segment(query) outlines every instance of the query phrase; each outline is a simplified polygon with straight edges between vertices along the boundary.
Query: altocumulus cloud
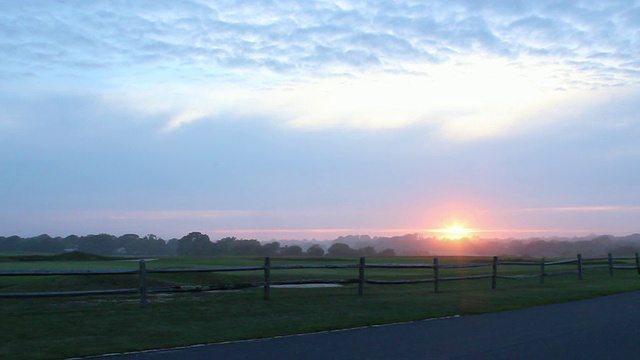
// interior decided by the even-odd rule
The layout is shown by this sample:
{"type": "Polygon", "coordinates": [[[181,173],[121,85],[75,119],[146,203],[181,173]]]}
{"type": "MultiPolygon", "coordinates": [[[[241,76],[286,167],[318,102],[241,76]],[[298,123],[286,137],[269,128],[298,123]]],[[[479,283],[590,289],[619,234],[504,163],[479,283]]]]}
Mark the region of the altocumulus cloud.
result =
{"type": "Polygon", "coordinates": [[[103,96],[146,114],[161,115],[165,118],[164,130],[171,130],[192,121],[231,113],[278,118],[288,125],[318,128],[341,126],[360,128],[390,128],[424,122],[443,127],[450,136],[479,122],[488,122],[484,131],[476,131],[480,136],[498,133],[490,128],[504,128],[533,117],[552,100],[531,100],[560,97],[558,90],[574,91],[638,83],[638,22],[633,14],[638,12],[637,2],[549,1],[514,1],[492,2],[456,1],[417,3],[398,1],[310,1],[188,1],[177,3],[169,1],[133,2],[105,1],[54,3],[26,0],[17,4],[2,5],[1,77],[8,80],[55,79],[61,83],[90,83],[105,92],[103,96]],[[454,94],[467,91],[454,100],[458,111],[448,114],[454,94]],[[520,104],[514,107],[514,100],[498,100],[517,93],[520,104]],[[491,111],[497,108],[505,110],[496,117],[491,111]],[[497,79],[499,86],[489,86],[492,79],[497,79]]]}
{"type": "MultiPolygon", "coordinates": [[[[150,64],[160,67],[174,61],[182,65],[203,66],[203,70],[213,65],[252,69],[261,68],[284,72],[313,70],[331,72],[342,65],[349,67],[376,67],[389,70],[402,70],[404,61],[446,61],[465,54],[478,52],[515,57],[532,54],[555,61],[560,54],[563,61],[586,62],[601,66],[601,70],[620,70],[638,55],[638,4],[632,1],[572,1],[559,3],[554,1],[507,1],[501,2],[437,1],[426,4],[391,1],[354,2],[250,1],[181,2],[161,1],[134,2],[110,1],[73,1],[55,4],[44,1],[23,1],[19,4],[3,3],[2,8],[2,60],[4,64],[27,65],[42,69],[70,67],[75,73],[77,66],[98,67],[150,64]]],[[[4,75],[12,69],[3,66],[4,75]]]]}

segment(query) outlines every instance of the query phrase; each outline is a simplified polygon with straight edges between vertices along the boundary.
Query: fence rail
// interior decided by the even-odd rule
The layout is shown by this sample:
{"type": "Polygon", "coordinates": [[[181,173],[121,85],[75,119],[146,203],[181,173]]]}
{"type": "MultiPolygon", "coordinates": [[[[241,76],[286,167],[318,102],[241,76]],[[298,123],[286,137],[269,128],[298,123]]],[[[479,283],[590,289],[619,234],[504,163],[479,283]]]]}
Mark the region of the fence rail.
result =
{"type": "Polygon", "coordinates": [[[148,274],[263,271],[264,281],[234,284],[233,288],[264,287],[264,299],[270,299],[270,286],[285,285],[326,284],[358,284],[358,294],[363,296],[365,284],[388,285],[434,283],[434,292],[439,292],[439,283],[445,281],[459,281],[491,278],[491,289],[497,288],[497,279],[527,279],[539,277],[542,284],[548,276],[575,275],[582,281],[584,270],[607,269],[612,277],[615,270],[636,270],[640,276],[640,258],[637,252],[634,257],[624,257],[614,258],[611,253],[605,258],[583,258],[579,253],[576,258],[551,261],[542,260],[538,261],[499,261],[497,256],[490,262],[463,264],[440,264],[439,258],[434,258],[433,263],[397,264],[373,263],[367,265],[365,257],[360,258],[358,263],[342,264],[294,264],[272,265],[269,257],[265,258],[263,266],[230,266],[179,268],[159,268],[147,269],[145,260],[139,260],[139,269],[79,270],[0,270],[0,276],[56,276],[79,275],[86,276],[109,275],[138,275],[140,283],[138,288],[109,289],[105,290],[85,290],[46,292],[0,292],[0,298],[19,298],[135,294],[140,294],[140,305],[145,307],[148,293],[167,293],[191,291],[207,291],[216,289],[209,286],[181,286],[148,288],[147,281],[148,274]],[[305,279],[272,281],[271,270],[293,270],[295,269],[358,269],[358,277],[347,279],[305,279]],[[391,280],[366,278],[366,269],[431,269],[434,276],[427,278],[397,279],[391,280]],[[445,269],[484,268],[491,267],[491,273],[460,276],[440,276],[440,270],[445,269]],[[520,266],[539,267],[539,272],[523,274],[499,274],[499,266],[520,266]],[[575,264],[576,268],[570,269],[547,271],[548,266],[575,264]],[[635,265],[626,265],[614,264],[621,261],[635,261],[635,265]]]}

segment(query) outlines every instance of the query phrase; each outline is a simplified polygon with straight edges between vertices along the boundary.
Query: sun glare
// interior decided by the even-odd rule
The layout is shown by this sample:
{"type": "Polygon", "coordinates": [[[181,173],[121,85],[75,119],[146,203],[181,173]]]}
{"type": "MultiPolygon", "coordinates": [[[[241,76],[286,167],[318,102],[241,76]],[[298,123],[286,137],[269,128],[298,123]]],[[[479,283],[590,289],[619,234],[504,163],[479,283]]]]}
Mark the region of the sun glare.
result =
{"type": "Polygon", "coordinates": [[[458,225],[453,225],[451,226],[440,230],[443,233],[445,238],[450,239],[460,239],[469,235],[470,231],[470,230],[462,226],[458,225]]]}

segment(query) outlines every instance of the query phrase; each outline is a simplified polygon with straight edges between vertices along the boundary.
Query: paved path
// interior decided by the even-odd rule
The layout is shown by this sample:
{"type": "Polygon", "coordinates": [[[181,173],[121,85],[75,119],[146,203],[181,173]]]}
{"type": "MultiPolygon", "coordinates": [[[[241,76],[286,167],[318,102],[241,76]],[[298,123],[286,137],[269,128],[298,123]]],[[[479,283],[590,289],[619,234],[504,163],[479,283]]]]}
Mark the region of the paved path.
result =
{"type": "Polygon", "coordinates": [[[382,326],[268,339],[227,343],[140,353],[98,357],[108,360],[233,359],[400,359],[615,359],[629,359],[640,358],[640,291],[561,304],[541,306],[517,310],[486,314],[420,321],[382,326]]]}

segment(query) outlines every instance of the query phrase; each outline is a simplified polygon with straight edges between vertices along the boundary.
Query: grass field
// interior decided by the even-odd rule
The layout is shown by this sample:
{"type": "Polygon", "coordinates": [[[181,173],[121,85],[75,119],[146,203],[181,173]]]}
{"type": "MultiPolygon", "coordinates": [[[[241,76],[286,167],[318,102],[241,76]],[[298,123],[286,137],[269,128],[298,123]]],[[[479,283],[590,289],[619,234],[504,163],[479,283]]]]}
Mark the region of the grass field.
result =
{"type": "MultiPolygon", "coordinates": [[[[498,289],[491,290],[491,279],[446,282],[440,284],[440,293],[434,293],[432,284],[396,285],[366,285],[364,297],[357,296],[357,285],[327,288],[294,289],[272,288],[270,301],[263,300],[261,287],[232,291],[150,295],[148,307],[141,309],[136,296],[115,296],[23,299],[0,299],[0,308],[2,312],[0,359],[56,359],[77,356],[274,336],[415,320],[452,315],[462,315],[513,309],[528,306],[568,301],[640,289],[640,275],[635,271],[617,270],[612,278],[605,269],[587,271],[582,282],[574,275],[548,277],[542,285],[538,279],[518,280],[498,279],[498,289]]],[[[71,290],[102,288],[134,287],[138,285],[137,276],[86,276],[0,277],[0,292],[71,290]]],[[[132,261],[95,259],[21,261],[4,257],[0,262],[0,270],[17,269],[96,269],[135,268],[139,265],[132,261]]],[[[261,281],[262,271],[248,272],[189,274],[150,274],[150,286],[171,284],[190,285],[226,284],[236,282],[261,281]]],[[[236,265],[262,265],[263,258],[162,258],[147,263],[148,268],[236,265]]],[[[357,278],[358,269],[299,269],[273,271],[274,279],[330,278],[357,278]]],[[[367,278],[400,279],[431,277],[431,269],[367,269],[367,278]]],[[[356,259],[273,258],[272,264],[326,263],[331,262],[356,263],[356,259]]],[[[433,258],[396,258],[366,259],[378,263],[431,263],[433,258]]],[[[490,267],[447,271],[442,276],[465,273],[490,273],[490,267]]],[[[535,272],[538,268],[505,267],[499,269],[499,273],[516,273],[535,272]]],[[[445,258],[442,263],[485,262],[486,258],[445,258]]],[[[573,267],[563,265],[547,271],[573,267]]]]}

